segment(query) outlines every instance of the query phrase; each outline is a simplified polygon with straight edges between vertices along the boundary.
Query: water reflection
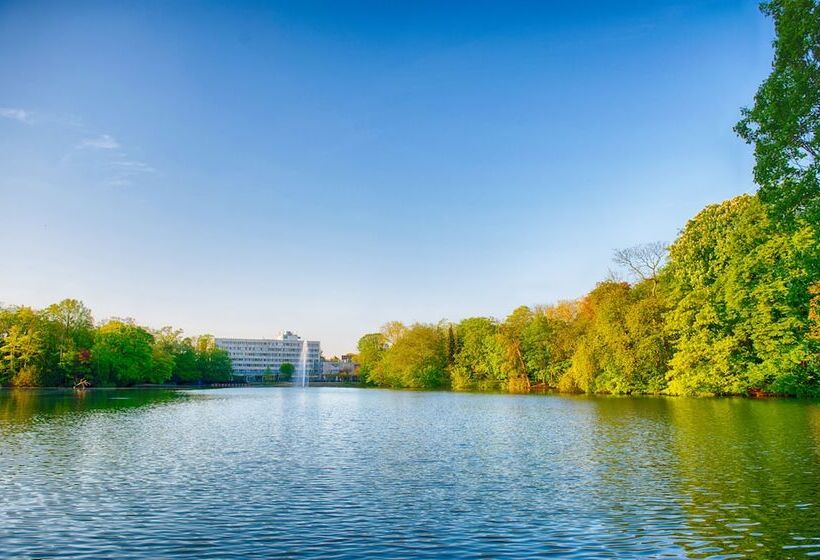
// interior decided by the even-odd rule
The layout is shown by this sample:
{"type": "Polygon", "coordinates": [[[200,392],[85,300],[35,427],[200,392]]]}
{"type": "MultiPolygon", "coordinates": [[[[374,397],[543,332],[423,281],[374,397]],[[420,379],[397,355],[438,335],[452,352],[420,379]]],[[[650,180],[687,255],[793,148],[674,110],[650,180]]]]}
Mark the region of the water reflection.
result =
{"type": "Polygon", "coordinates": [[[801,548],[820,554],[820,540],[809,541],[820,535],[820,522],[818,518],[820,495],[820,457],[812,431],[812,417],[817,414],[818,406],[798,401],[756,401],[732,399],[697,402],[679,398],[671,403],[672,421],[676,429],[674,443],[678,458],[677,476],[682,494],[688,499],[683,503],[690,515],[690,529],[704,544],[695,551],[703,555],[712,554],[718,549],[725,553],[734,552],[757,554],[766,549],[768,557],[793,557],[801,548]]]}
{"type": "Polygon", "coordinates": [[[638,398],[604,398],[404,392],[375,390],[275,388],[195,391],[186,395],[118,393],[81,398],[7,394],[0,398],[0,548],[11,556],[80,558],[117,557],[237,558],[242,557],[558,557],[562,558],[709,557],[798,558],[820,552],[818,421],[820,410],[817,402],[638,398]]]}
{"type": "Polygon", "coordinates": [[[14,424],[24,424],[34,418],[72,414],[94,411],[112,411],[125,410],[141,406],[172,402],[185,397],[183,392],[165,389],[141,388],[139,389],[102,389],[84,390],[62,389],[0,389],[0,426],[10,426],[14,424]]]}

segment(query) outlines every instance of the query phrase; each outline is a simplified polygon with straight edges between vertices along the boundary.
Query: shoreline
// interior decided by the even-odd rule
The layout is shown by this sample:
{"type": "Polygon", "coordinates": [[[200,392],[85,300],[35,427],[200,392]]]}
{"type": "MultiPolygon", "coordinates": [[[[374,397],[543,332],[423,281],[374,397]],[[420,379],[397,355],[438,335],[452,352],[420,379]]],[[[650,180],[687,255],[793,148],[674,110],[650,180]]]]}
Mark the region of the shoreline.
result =
{"type": "MultiPolygon", "coordinates": [[[[771,401],[778,400],[816,402],[820,404],[820,397],[801,397],[788,395],[734,394],[716,395],[712,394],[694,395],[676,395],[660,393],[634,393],[628,394],[564,392],[556,390],[537,388],[527,391],[506,391],[502,389],[470,389],[387,387],[371,386],[360,383],[342,382],[315,382],[304,388],[353,388],[373,390],[398,391],[406,392],[480,394],[519,396],[597,397],[626,399],[657,398],[676,398],[706,400],[738,399],[754,401],[771,401]]],[[[82,393],[116,391],[138,391],[161,390],[183,391],[229,389],[290,388],[295,387],[292,382],[279,382],[281,383],[259,384],[238,383],[234,384],[188,385],[144,384],[129,386],[90,387],[82,389],[56,386],[42,387],[14,387],[4,386],[0,387],[0,393],[23,392],[29,393],[42,392],[82,393]]]]}

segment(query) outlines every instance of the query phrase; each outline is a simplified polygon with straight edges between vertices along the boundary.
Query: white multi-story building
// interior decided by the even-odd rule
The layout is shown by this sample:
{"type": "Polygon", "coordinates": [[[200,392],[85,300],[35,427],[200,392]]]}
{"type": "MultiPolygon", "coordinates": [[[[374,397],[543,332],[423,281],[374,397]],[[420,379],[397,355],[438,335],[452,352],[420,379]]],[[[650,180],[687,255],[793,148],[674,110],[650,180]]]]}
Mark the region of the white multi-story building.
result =
{"type": "Polygon", "coordinates": [[[234,375],[243,376],[247,379],[261,376],[268,371],[277,373],[283,363],[290,363],[298,370],[304,357],[307,375],[318,375],[322,372],[320,341],[305,341],[294,333],[287,331],[276,338],[266,339],[215,338],[216,346],[226,351],[232,360],[234,375]]]}

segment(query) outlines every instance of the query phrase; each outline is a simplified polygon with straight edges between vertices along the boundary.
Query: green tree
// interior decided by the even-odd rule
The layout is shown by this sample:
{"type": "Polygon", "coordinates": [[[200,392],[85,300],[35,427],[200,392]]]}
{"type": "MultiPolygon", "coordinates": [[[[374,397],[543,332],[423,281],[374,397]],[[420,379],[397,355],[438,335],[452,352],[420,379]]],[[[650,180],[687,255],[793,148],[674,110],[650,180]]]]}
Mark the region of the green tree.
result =
{"type": "Polygon", "coordinates": [[[196,350],[196,363],[199,376],[199,380],[205,383],[212,383],[229,381],[232,377],[233,367],[229,356],[227,352],[217,347],[213,336],[209,335],[203,335],[197,338],[195,346],[196,350]]]}
{"type": "Polygon", "coordinates": [[[281,381],[290,381],[295,371],[295,367],[293,363],[285,362],[280,365],[279,372],[281,381]]]}
{"type": "Polygon", "coordinates": [[[37,385],[39,381],[33,382],[38,379],[38,369],[35,362],[41,352],[41,339],[38,332],[32,328],[27,329],[20,325],[13,325],[5,335],[1,351],[2,355],[6,381],[16,385],[20,384],[14,380],[21,372],[25,371],[26,386],[37,385]]]}
{"type": "Polygon", "coordinates": [[[48,355],[44,382],[49,385],[73,384],[79,379],[89,375],[91,370],[90,351],[94,338],[94,329],[91,311],[80,301],[73,299],[66,299],[58,303],[48,306],[42,313],[45,321],[44,336],[44,344],[48,355]]]}
{"type": "Polygon", "coordinates": [[[376,384],[390,387],[431,388],[441,387],[447,385],[447,363],[446,338],[442,328],[437,325],[415,324],[403,329],[399,335],[394,338],[394,342],[383,354],[381,359],[371,373],[371,378],[376,384]]]}
{"type": "Polygon", "coordinates": [[[44,329],[42,316],[29,307],[18,307],[9,309],[0,309],[0,381],[4,384],[10,384],[18,386],[37,386],[42,384],[42,374],[45,363],[44,329]]]}
{"type": "Polygon", "coordinates": [[[201,377],[198,365],[197,354],[192,344],[191,338],[186,338],[174,355],[174,361],[172,375],[172,380],[178,383],[187,384],[194,383],[201,380],[201,377]]]}
{"type": "Polygon", "coordinates": [[[501,369],[510,391],[526,391],[530,389],[530,380],[525,357],[524,334],[532,319],[532,313],[528,306],[520,306],[511,313],[499,327],[497,337],[501,351],[501,369]]]}
{"type": "Polygon", "coordinates": [[[139,383],[162,383],[168,379],[169,372],[164,368],[154,370],[153,335],[144,328],[117,320],[112,320],[98,328],[92,352],[94,367],[93,383],[100,385],[131,385],[139,383]]]}
{"type": "Polygon", "coordinates": [[[571,365],[561,383],[561,388],[567,391],[629,393],[630,385],[628,378],[634,366],[627,350],[629,341],[624,319],[629,303],[630,286],[626,282],[606,281],[600,283],[581,301],[579,319],[583,327],[571,360],[571,365]]]}
{"type": "Polygon", "coordinates": [[[474,387],[489,387],[501,380],[500,363],[500,348],[497,338],[497,323],[493,319],[481,317],[463,319],[455,328],[457,350],[450,370],[452,385],[454,389],[466,389],[474,387]]]}
{"type": "Polygon", "coordinates": [[[762,11],[773,18],[775,27],[774,56],[771,73],[756,92],[753,108],[742,108],[742,118],[735,128],[738,134],[749,143],[754,145],[755,157],[754,178],[760,187],[759,196],[776,210],[778,216],[789,219],[802,216],[812,223],[820,221],[820,87],[820,4],[814,0],[775,0],[761,4],[762,11]]]}
{"type": "Polygon", "coordinates": [[[355,361],[360,364],[359,374],[362,382],[376,384],[376,380],[372,378],[377,366],[381,362],[386,346],[386,342],[382,333],[371,333],[365,335],[360,338],[357,345],[358,353],[355,358],[355,361]]]}
{"type": "Polygon", "coordinates": [[[447,335],[447,357],[448,367],[452,367],[454,363],[455,359],[455,355],[457,350],[457,343],[454,331],[452,324],[448,324],[447,335]]]}
{"type": "Polygon", "coordinates": [[[553,334],[553,326],[543,309],[534,309],[530,315],[530,319],[521,331],[521,349],[529,381],[549,386],[554,386],[555,382],[552,365],[553,359],[552,350],[553,334]]]}
{"type": "Polygon", "coordinates": [[[818,255],[817,230],[807,224],[792,231],[783,231],[773,223],[764,205],[755,197],[741,196],[718,205],[709,206],[691,220],[670,249],[670,261],[666,272],[671,288],[671,308],[664,321],[675,342],[676,351],[670,362],[670,392],[678,394],[736,394],[751,391],[766,391],[783,394],[818,394],[818,345],[810,336],[810,284],[817,279],[815,273],[805,265],[808,255],[818,255]]]}
{"type": "Polygon", "coordinates": [[[197,363],[197,354],[191,338],[182,336],[184,331],[166,326],[153,332],[154,339],[153,346],[154,361],[160,369],[166,370],[170,367],[169,379],[176,383],[187,384],[201,381],[201,375],[197,363]]]}
{"type": "Polygon", "coordinates": [[[402,323],[398,321],[391,321],[383,325],[380,331],[387,346],[391,346],[396,343],[401,336],[407,331],[407,327],[402,323]]]}
{"type": "Polygon", "coordinates": [[[562,389],[570,391],[597,392],[624,394],[637,393],[656,393],[665,389],[666,364],[671,355],[671,347],[663,331],[663,310],[655,279],[647,278],[634,287],[625,282],[611,281],[600,282],[580,303],[579,321],[581,328],[569,368],[559,384],[562,389]]]}
{"type": "Polygon", "coordinates": [[[558,304],[542,308],[541,312],[549,323],[549,333],[548,346],[549,360],[547,361],[544,381],[549,388],[560,388],[561,382],[572,363],[572,358],[576,350],[577,343],[582,333],[582,325],[579,319],[579,304],[577,300],[559,302],[558,304]]]}

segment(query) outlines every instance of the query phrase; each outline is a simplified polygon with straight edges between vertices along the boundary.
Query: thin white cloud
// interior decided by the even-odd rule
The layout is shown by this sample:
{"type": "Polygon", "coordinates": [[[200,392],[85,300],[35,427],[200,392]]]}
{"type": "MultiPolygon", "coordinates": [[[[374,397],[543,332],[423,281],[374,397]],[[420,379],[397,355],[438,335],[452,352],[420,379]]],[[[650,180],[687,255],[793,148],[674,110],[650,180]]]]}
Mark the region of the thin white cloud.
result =
{"type": "Polygon", "coordinates": [[[131,185],[132,181],[125,177],[116,177],[108,179],[105,183],[109,186],[114,187],[127,187],[131,185]]]}
{"type": "Polygon", "coordinates": [[[18,108],[0,107],[0,117],[9,119],[16,120],[23,123],[31,123],[32,113],[23,109],[18,108]]]}
{"type": "Polygon", "coordinates": [[[107,150],[119,149],[120,145],[113,137],[107,134],[103,134],[96,137],[84,139],[78,146],[78,148],[85,148],[107,150]]]}
{"type": "Polygon", "coordinates": [[[94,166],[105,169],[104,174],[108,176],[103,183],[116,187],[128,187],[141,178],[158,172],[153,166],[138,160],[131,159],[118,140],[109,134],[96,131],[85,123],[80,116],[69,114],[54,115],[46,113],[35,113],[25,109],[9,107],[0,107],[0,119],[8,119],[31,125],[51,125],[71,130],[75,138],[80,137],[79,141],[75,140],[73,146],[59,161],[60,165],[72,164],[73,165],[94,166]]]}
{"type": "Polygon", "coordinates": [[[145,163],[140,161],[128,159],[125,154],[118,154],[122,159],[111,160],[106,164],[112,171],[112,176],[108,179],[107,184],[113,187],[127,187],[132,185],[134,180],[138,180],[139,176],[156,173],[156,169],[145,163]]]}
{"type": "Polygon", "coordinates": [[[122,159],[124,160],[117,160],[109,162],[108,165],[125,173],[156,173],[156,169],[145,163],[140,161],[122,159]]]}

